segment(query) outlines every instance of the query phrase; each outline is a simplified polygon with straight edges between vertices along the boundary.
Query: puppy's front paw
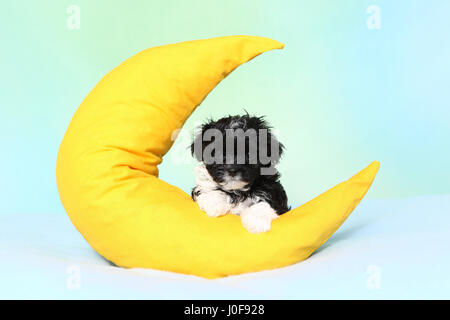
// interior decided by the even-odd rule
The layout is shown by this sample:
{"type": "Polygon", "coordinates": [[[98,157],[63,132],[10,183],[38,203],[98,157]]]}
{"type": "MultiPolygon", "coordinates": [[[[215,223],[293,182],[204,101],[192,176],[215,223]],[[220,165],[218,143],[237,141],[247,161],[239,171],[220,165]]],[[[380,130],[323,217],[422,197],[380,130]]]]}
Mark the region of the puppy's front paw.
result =
{"type": "Polygon", "coordinates": [[[266,232],[270,230],[271,226],[271,221],[279,217],[278,216],[275,211],[268,203],[264,202],[260,202],[253,205],[245,210],[240,214],[242,223],[244,227],[248,232],[253,233],[257,233],[266,232]]]}
{"type": "Polygon", "coordinates": [[[208,216],[213,217],[218,217],[224,215],[229,212],[231,208],[230,204],[228,200],[228,196],[222,192],[218,191],[210,191],[212,192],[203,193],[197,196],[196,200],[201,210],[205,211],[208,216]]]}

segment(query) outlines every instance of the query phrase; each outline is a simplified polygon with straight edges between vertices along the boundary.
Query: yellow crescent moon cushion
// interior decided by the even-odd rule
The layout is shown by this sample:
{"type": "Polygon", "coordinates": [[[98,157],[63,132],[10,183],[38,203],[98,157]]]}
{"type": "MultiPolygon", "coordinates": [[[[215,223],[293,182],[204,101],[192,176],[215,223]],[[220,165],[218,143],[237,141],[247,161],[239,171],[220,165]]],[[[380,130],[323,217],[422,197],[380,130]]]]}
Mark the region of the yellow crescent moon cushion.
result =
{"type": "Polygon", "coordinates": [[[231,215],[215,218],[209,218],[185,192],[159,179],[157,166],[172,145],[171,134],[180,127],[213,88],[234,69],[262,53],[284,47],[281,43],[267,38],[250,36],[231,36],[211,39],[186,42],[147,49],[125,61],[106,75],[87,96],[75,114],[60,146],[57,162],[57,183],[61,200],[73,224],[97,252],[118,266],[129,268],[150,268],[213,278],[287,266],[305,259],[334,233],[360,201],[370,186],[378,169],[378,162],[373,163],[356,175],[302,206],[292,210],[273,221],[271,231],[261,234],[250,234],[241,225],[239,217],[231,215]]]}

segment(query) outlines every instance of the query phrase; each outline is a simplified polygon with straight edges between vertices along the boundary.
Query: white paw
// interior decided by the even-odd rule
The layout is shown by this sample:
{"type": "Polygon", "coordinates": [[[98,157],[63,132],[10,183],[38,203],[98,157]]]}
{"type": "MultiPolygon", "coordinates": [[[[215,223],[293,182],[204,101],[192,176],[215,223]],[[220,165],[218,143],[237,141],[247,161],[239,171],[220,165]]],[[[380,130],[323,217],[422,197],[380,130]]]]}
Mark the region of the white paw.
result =
{"type": "Polygon", "coordinates": [[[242,223],[244,227],[248,232],[253,233],[257,233],[266,232],[270,230],[271,226],[271,221],[279,217],[278,216],[273,208],[272,209],[268,203],[264,202],[260,202],[253,205],[245,210],[240,214],[242,223]]]}
{"type": "Polygon", "coordinates": [[[230,211],[231,206],[228,199],[228,196],[222,192],[218,191],[210,191],[212,192],[202,193],[196,198],[196,202],[197,202],[201,210],[205,211],[208,216],[213,217],[218,217],[224,215],[230,211]]]}

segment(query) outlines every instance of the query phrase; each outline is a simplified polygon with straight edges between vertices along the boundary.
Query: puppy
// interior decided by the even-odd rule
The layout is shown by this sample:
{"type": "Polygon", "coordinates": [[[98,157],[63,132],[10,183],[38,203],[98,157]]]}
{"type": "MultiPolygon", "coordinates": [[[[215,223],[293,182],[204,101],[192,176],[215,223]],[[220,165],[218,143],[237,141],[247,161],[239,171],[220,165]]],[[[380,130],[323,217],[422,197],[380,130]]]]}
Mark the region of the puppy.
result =
{"type": "Polygon", "coordinates": [[[289,210],[286,193],[279,180],[280,175],[275,168],[284,150],[283,146],[271,132],[270,127],[263,117],[255,117],[247,114],[242,116],[228,116],[216,121],[211,120],[202,125],[191,146],[191,153],[201,164],[195,169],[196,175],[196,185],[192,191],[192,198],[206,214],[212,217],[218,217],[227,213],[240,215],[243,226],[251,233],[258,233],[270,230],[272,220],[289,210]]]}

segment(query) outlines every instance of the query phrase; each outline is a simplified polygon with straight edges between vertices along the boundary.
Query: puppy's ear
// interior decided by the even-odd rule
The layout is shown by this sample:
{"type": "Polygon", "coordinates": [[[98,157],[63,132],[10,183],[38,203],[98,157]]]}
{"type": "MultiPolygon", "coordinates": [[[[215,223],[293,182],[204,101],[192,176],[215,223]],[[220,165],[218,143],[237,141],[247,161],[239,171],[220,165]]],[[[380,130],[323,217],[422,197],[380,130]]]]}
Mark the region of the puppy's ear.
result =
{"type": "Polygon", "coordinates": [[[206,123],[197,128],[196,133],[194,133],[194,136],[193,141],[190,147],[191,153],[192,155],[197,161],[202,162],[203,160],[203,156],[204,150],[206,147],[208,143],[204,143],[204,136],[206,131],[214,127],[217,124],[212,119],[208,119],[210,120],[206,123]]]}
{"type": "Polygon", "coordinates": [[[267,143],[268,143],[267,147],[268,153],[271,159],[275,164],[279,162],[283,153],[284,153],[284,146],[273,133],[269,130],[268,133],[268,138],[267,143]],[[272,147],[274,151],[272,155],[272,147]]]}
{"type": "Polygon", "coordinates": [[[203,140],[204,126],[200,127],[196,135],[194,136],[193,141],[190,147],[191,153],[191,154],[197,161],[201,162],[203,159],[203,151],[204,147],[203,144],[203,140]]]}

